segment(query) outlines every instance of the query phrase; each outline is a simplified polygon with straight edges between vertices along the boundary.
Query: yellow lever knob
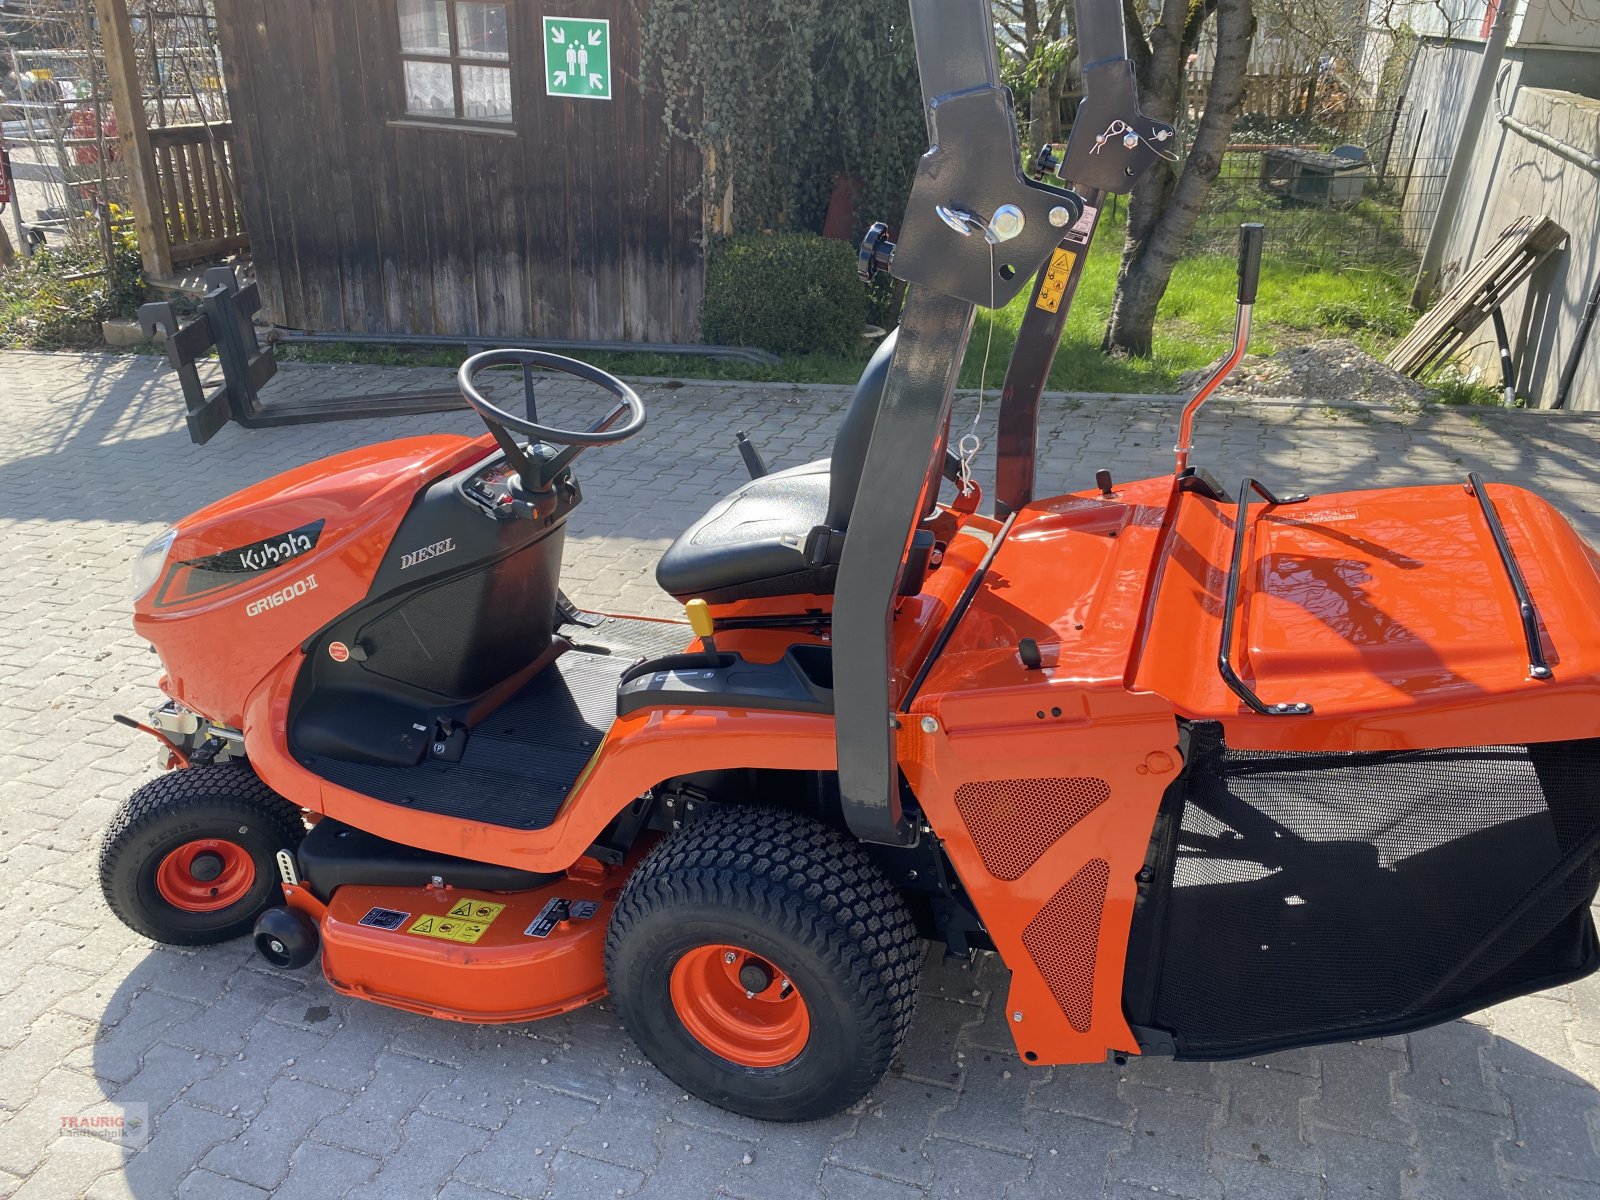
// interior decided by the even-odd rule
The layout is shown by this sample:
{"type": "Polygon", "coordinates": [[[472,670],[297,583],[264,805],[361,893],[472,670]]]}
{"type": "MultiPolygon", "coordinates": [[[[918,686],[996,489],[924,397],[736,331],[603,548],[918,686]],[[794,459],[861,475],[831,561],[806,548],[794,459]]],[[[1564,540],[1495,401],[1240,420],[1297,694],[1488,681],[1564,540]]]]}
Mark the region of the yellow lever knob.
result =
{"type": "Polygon", "coordinates": [[[703,639],[712,636],[714,631],[713,621],[707,603],[702,599],[694,599],[687,602],[684,607],[690,625],[696,636],[703,639]]]}

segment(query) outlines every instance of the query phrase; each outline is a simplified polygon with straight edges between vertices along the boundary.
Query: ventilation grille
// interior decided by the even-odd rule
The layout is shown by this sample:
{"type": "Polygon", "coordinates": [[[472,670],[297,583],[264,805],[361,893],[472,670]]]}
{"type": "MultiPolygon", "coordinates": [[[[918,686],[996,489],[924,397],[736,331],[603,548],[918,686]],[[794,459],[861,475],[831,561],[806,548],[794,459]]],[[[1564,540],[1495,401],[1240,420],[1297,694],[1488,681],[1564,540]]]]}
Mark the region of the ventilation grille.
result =
{"type": "Polygon", "coordinates": [[[968,783],[957,788],[954,801],[990,875],[1009,882],[1023,875],[1058,839],[1110,797],[1106,781],[1088,777],[1019,779],[968,783]]]}
{"type": "Polygon", "coordinates": [[[1092,1022],[1093,995],[1100,928],[1110,868],[1104,859],[1094,859],[1083,866],[1044,906],[1023,931],[1023,941],[1031,957],[1070,1024],[1079,1033],[1087,1033],[1092,1022]]]}

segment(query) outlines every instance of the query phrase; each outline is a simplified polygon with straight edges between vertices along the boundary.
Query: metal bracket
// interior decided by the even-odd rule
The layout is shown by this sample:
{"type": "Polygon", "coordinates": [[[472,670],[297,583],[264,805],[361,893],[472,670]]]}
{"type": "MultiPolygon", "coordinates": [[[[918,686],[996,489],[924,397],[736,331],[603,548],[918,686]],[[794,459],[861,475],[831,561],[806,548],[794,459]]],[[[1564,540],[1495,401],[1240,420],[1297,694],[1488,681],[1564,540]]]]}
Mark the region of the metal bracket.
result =
{"type": "Polygon", "coordinates": [[[1217,662],[1219,673],[1229,688],[1253,711],[1267,716],[1302,716],[1314,713],[1313,705],[1306,702],[1282,702],[1268,705],[1245,683],[1232,666],[1232,656],[1244,551],[1249,521],[1249,502],[1252,491],[1262,496],[1269,506],[1303,503],[1310,498],[1308,494],[1298,493],[1279,497],[1255,479],[1247,478],[1239,486],[1235,516],[1235,536],[1223,603],[1223,621],[1217,662]]]}
{"type": "Polygon", "coordinates": [[[1077,223],[1084,203],[1074,192],[1030,180],[1023,170],[1015,116],[1008,90],[994,84],[929,100],[931,147],[919,162],[890,270],[895,277],[986,308],[1003,307],[1026,286],[1060,241],[1062,227],[1077,223]],[[1065,216],[1052,221],[1052,210],[1065,210],[1065,216]]]}
{"type": "Polygon", "coordinates": [[[297,886],[300,881],[293,852],[287,849],[281,849],[276,852],[275,858],[282,883],[289,887],[297,886]]]}
{"type": "Polygon", "coordinates": [[[1084,99],[1074,119],[1073,133],[1057,173],[1080,190],[1092,188],[1119,194],[1128,193],[1158,158],[1173,156],[1178,145],[1174,127],[1139,112],[1133,64],[1123,57],[1090,65],[1083,70],[1084,99]]]}

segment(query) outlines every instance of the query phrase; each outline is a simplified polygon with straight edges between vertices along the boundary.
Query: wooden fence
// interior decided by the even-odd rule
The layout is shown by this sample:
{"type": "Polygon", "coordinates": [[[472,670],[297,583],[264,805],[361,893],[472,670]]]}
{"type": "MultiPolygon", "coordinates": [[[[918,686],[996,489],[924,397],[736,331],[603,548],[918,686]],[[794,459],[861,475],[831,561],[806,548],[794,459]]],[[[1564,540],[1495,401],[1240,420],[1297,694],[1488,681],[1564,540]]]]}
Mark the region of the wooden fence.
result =
{"type": "Polygon", "coordinates": [[[231,121],[168,126],[149,130],[160,203],[174,266],[210,259],[245,250],[250,246],[238,200],[234,162],[233,129],[231,121]]]}

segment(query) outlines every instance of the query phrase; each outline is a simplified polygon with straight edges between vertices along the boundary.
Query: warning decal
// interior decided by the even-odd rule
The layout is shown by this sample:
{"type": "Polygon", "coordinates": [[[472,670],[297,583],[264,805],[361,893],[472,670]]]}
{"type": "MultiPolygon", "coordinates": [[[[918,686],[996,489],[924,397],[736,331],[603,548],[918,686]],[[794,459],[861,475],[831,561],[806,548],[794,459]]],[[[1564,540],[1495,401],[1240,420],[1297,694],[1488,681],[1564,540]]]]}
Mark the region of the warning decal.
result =
{"type": "Polygon", "coordinates": [[[410,913],[393,910],[382,907],[373,907],[358,921],[359,925],[389,930],[398,929],[410,917],[410,913]]]}
{"type": "Polygon", "coordinates": [[[464,898],[456,903],[448,912],[449,917],[462,919],[487,924],[492,922],[506,908],[504,904],[469,898],[464,898]]]}
{"type": "Polygon", "coordinates": [[[470,944],[475,944],[489,929],[488,923],[463,920],[448,916],[422,916],[408,928],[407,933],[470,944]]]}
{"type": "Polygon", "coordinates": [[[1076,254],[1069,250],[1059,247],[1054,250],[1040,286],[1036,308],[1055,314],[1059,309],[1072,268],[1076,261],[1076,254]]]}

